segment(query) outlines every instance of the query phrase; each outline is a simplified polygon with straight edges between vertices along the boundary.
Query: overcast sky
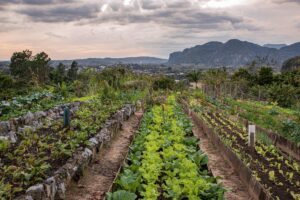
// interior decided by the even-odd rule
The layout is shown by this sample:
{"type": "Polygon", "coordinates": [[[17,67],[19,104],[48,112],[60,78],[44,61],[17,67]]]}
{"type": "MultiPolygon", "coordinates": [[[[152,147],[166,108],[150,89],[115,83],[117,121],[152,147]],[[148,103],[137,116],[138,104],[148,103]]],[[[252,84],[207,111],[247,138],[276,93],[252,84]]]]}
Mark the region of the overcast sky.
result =
{"type": "Polygon", "coordinates": [[[0,60],[8,60],[13,52],[29,49],[36,53],[44,50],[53,59],[65,59],[98,57],[154,56],[168,58],[169,53],[193,46],[211,41],[219,41],[224,42],[232,38],[251,41],[259,44],[270,43],[285,43],[289,44],[300,41],[300,0],[0,0],[0,60]]]}

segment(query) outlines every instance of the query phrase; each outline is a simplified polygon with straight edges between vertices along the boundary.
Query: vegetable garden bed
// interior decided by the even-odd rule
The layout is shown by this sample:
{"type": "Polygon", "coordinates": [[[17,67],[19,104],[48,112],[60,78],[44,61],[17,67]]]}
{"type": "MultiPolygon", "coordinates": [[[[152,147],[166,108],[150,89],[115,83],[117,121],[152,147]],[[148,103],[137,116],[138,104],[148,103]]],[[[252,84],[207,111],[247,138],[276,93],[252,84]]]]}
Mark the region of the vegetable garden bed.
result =
{"type": "Polygon", "coordinates": [[[207,156],[200,151],[198,145],[198,140],[193,136],[192,129],[192,124],[175,101],[174,95],[168,98],[167,103],[161,106],[154,106],[151,111],[145,114],[141,126],[140,130],[130,148],[130,152],[126,164],[122,170],[115,184],[113,193],[108,193],[107,200],[127,199],[125,200],[138,199],[218,199],[223,199],[224,191],[223,187],[217,183],[217,179],[211,176],[207,168],[207,156]]]}
{"type": "MultiPolygon", "coordinates": [[[[268,143],[271,143],[277,147],[288,156],[290,156],[300,162],[300,144],[297,139],[297,131],[299,131],[296,126],[288,132],[294,129],[294,133],[286,134],[280,134],[273,131],[268,128],[264,128],[260,125],[268,121],[272,122],[272,124],[276,124],[275,129],[278,130],[281,122],[283,117],[277,116],[273,116],[269,114],[262,115],[263,112],[256,112],[254,107],[252,112],[248,106],[247,108],[247,112],[242,111],[240,107],[234,109],[239,113],[236,115],[232,115],[232,109],[234,108],[229,105],[225,105],[218,101],[206,96],[202,93],[200,100],[199,98],[191,100],[191,108],[198,110],[204,108],[204,107],[198,107],[200,102],[205,105],[205,109],[207,110],[224,113],[224,115],[228,115],[236,121],[241,123],[240,125],[247,127],[249,123],[250,124],[256,124],[256,128],[258,133],[263,137],[267,137],[268,143]],[[250,119],[255,119],[250,121],[248,116],[252,116],[250,119]],[[253,113],[257,113],[258,117],[254,117],[256,115],[253,113]],[[294,140],[293,138],[287,135],[293,135],[294,140]]],[[[266,106],[260,105],[260,107],[263,107],[265,113],[269,113],[275,109],[278,116],[280,112],[282,112],[285,117],[295,118],[295,111],[293,112],[290,110],[281,108],[277,106],[266,106]]],[[[289,129],[288,127],[286,128],[280,128],[283,129],[289,129]]],[[[242,102],[238,103],[242,105],[242,102]]],[[[255,103],[250,104],[251,105],[255,103]]]]}
{"type": "Polygon", "coordinates": [[[17,144],[1,143],[0,148],[0,199],[16,199],[16,197],[22,195],[29,186],[33,186],[27,190],[27,196],[31,196],[34,199],[40,199],[44,198],[55,199],[63,198],[66,185],[72,177],[77,176],[103,142],[109,141],[112,134],[121,126],[121,122],[132,113],[133,107],[129,105],[120,111],[115,113],[119,109],[127,102],[135,101],[144,94],[136,92],[132,93],[128,92],[127,94],[121,94],[109,99],[103,99],[99,97],[81,106],[79,111],[77,111],[69,129],[62,128],[62,121],[58,120],[37,130],[26,130],[20,135],[20,139],[17,144]]]}
{"type": "Polygon", "coordinates": [[[246,131],[242,129],[236,124],[219,113],[212,113],[206,110],[204,105],[202,109],[198,109],[198,114],[193,113],[194,118],[198,119],[198,124],[211,139],[214,143],[234,166],[236,170],[240,175],[245,184],[247,184],[250,191],[257,199],[266,199],[270,198],[277,199],[300,199],[300,172],[299,165],[294,161],[287,159],[279,153],[273,145],[265,145],[258,141],[255,145],[255,150],[248,146],[248,135],[246,131]]]}

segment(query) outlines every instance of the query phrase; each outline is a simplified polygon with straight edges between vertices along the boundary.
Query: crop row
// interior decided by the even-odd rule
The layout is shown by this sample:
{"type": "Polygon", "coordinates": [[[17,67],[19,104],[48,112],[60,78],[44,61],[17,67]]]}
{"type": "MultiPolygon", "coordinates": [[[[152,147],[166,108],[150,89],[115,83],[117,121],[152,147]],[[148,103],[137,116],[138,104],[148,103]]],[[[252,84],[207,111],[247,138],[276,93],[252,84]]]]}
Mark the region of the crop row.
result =
{"type": "Polygon", "coordinates": [[[245,129],[242,129],[239,125],[229,120],[221,114],[219,113],[207,111],[204,106],[198,113],[205,123],[212,127],[219,136],[224,144],[230,148],[243,162],[247,166],[252,170],[252,174],[268,193],[276,199],[300,199],[300,169],[298,164],[294,161],[285,157],[272,145],[266,145],[260,141],[256,141],[255,148],[248,147],[248,135],[245,129]]]}
{"type": "Polygon", "coordinates": [[[70,129],[63,128],[62,120],[57,120],[48,125],[36,130],[26,130],[19,135],[19,140],[15,145],[8,142],[2,142],[0,146],[0,199],[13,199],[20,194],[24,193],[25,189],[32,185],[42,181],[66,162],[76,149],[90,145],[88,139],[96,134],[101,128],[106,119],[127,102],[131,102],[141,97],[145,92],[136,92],[132,91],[127,93],[117,92],[109,99],[100,97],[97,97],[80,107],[72,119],[70,129]]]}
{"type": "Polygon", "coordinates": [[[26,96],[21,96],[13,98],[11,101],[4,101],[0,102],[0,120],[5,120],[18,116],[22,115],[29,111],[34,112],[48,109],[60,103],[64,102],[64,98],[61,96],[47,91],[43,91],[41,92],[36,92],[30,95],[26,96]]]}
{"type": "MultiPolygon", "coordinates": [[[[300,128],[299,124],[300,120],[300,114],[299,110],[293,109],[282,108],[276,105],[275,103],[261,102],[246,100],[235,100],[231,98],[219,99],[212,98],[203,94],[199,96],[201,96],[204,101],[208,104],[213,107],[220,109],[230,114],[238,114],[243,118],[256,124],[264,128],[266,128],[276,132],[288,140],[296,144],[300,145],[300,128]]],[[[200,95],[195,92],[194,95],[200,95]]]]}
{"type": "Polygon", "coordinates": [[[192,124],[176,102],[174,96],[170,96],[167,100],[167,103],[160,106],[154,106],[149,112],[145,114],[139,132],[130,148],[130,151],[127,162],[116,182],[116,186],[117,190],[112,193],[108,193],[107,198],[110,200],[115,200],[123,197],[128,200],[135,199],[203,199],[223,199],[224,189],[217,183],[217,179],[211,176],[207,169],[207,165],[208,157],[198,148],[198,140],[192,135],[192,124]]]}

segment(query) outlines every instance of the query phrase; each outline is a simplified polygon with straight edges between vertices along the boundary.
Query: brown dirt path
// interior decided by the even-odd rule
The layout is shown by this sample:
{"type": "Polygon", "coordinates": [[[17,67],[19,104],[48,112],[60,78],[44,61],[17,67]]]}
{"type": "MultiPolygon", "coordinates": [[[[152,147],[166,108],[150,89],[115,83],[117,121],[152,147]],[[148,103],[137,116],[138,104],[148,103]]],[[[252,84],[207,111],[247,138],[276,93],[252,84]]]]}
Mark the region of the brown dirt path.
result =
{"type": "Polygon", "coordinates": [[[86,171],[83,177],[79,181],[78,183],[72,183],[70,187],[67,189],[66,200],[101,200],[105,197],[105,193],[110,189],[110,187],[114,180],[118,171],[124,160],[133,137],[139,126],[139,123],[142,117],[142,112],[138,112],[129,118],[129,120],[124,123],[121,131],[111,143],[109,147],[103,149],[95,159],[93,163],[86,171]]]}
{"type": "Polygon", "coordinates": [[[221,176],[220,182],[224,184],[222,185],[228,190],[225,194],[225,199],[230,200],[251,200],[254,198],[251,198],[247,190],[247,189],[234,171],[234,170],[227,162],[222,156],[218,150],[200,130],[195,126],[193,130],[194,134],[200,138],[200,149],[204,152],[206,153],[209,158],[208,168],[209,167],[215,177],[219,176],[220,178],[221,176]]]}

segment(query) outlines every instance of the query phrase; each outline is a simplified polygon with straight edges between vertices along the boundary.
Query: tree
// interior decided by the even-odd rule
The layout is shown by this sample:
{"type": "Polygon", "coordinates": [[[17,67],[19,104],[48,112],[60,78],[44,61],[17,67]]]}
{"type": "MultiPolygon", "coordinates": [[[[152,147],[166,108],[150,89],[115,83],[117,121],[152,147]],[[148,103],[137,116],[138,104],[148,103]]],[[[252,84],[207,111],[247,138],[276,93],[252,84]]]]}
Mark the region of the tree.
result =
{"type": "Polygon", "coordinates": [[[222,69],[210,69],[203,75],[204,81],[207,85],[212,86],[215,93],[215,96],[220,96],[221,92],[221,85],[225,83],[227,79],[227,74],[226,70],[222,69]]]}
{"type": "Polygon", "coordinates": [[[21,52],[14,52],[11,58],[10,69],[11,73],[17,80],[27,84],[32,82],[36,84],[44,84],[46,80],[48,80],[49,76],[50,68],[48,64],[51,59],[50,59],[48,55],[44,52],[39,53],[34,56],[32,56],[32,51],[28,50],[25,50],[21,52]]]}
{"type": "Polygon", "coordinates": [[[189,80],[196,83],[196,88],[198,88],[198,85],[197,85],[200,79],[202,74],[201,71],[198,71],[194,70],[187,75],[187,76],[189,80]]]}
{"type": "Polygon", "coordinates": [[[13,81],[12,77],[6,74],[4,74],[1,70],[0,72],[0,87],[1,89],[10,88],[13,86],[13,81]]]}
{"type": "Polygon", "coordinates": [[[66,76],[65,75],[65,65],[63,63],[59,63],[59,64],[56,68],[56,69],[52,71],[51,77],[54,82],[57,83],[61,84],[61,83],[65,81],[66,76]]]}
{"type": "Polygon", "coordinates": [[[50,68],[49,64],[48,64],[51,60],[48,55],[44,52],[43,52],[36,54],[31,62],[31,69],[33,73],[34,78],[36,79],[39,84],[44,84],[49,78],[50,68]]]}
{"type": "Polygon", "coordinates": [[[239,68],[241,69],[237,69],[239,70],[235,72],[234,73],[231,78],[234,81],[238,81],[242,79],[247,81],[251,81],[253,77],[252,76],[248,70],[244,68],[239,68]]]}
{"type": "Polygon", "coordinates": [[[260,69],[258,73],[257,81],[259,85],[268,85],[272,84],[274,76],[273,78],[273,69],[270,67],[263,67],[261,68],[260,69]]]}
{"type": "Polygon", "coordinates": [[[161,76],[157,78],[156,78],[153,83],[152,87],[154,90],[158,90],[162,89],[164,90],[168,89],[170,90],[174,89],[175,85],[175,80],[171,78],[165,76],[161,76]]]}
{"type": "Polygon", "coordinates": [[[28,50],[25,50],[21,52],[14,52],[11,58],[11,62],[9,66],[11,73],[14,76],[19,80],[26,82],[30,81],[32,74],[30,66],[32,58],[32,52],[28,50]]]}
{"type": "Polygon", "coordinates": [[[79,67],[78,68],[78,63],[75,61],[73,61],[71,65],[71,67],[68,71],[67,75],[69,80],[72,81],[76,80],[78,77],[78,73],[77,75],[78,71],[79,67]]]}

